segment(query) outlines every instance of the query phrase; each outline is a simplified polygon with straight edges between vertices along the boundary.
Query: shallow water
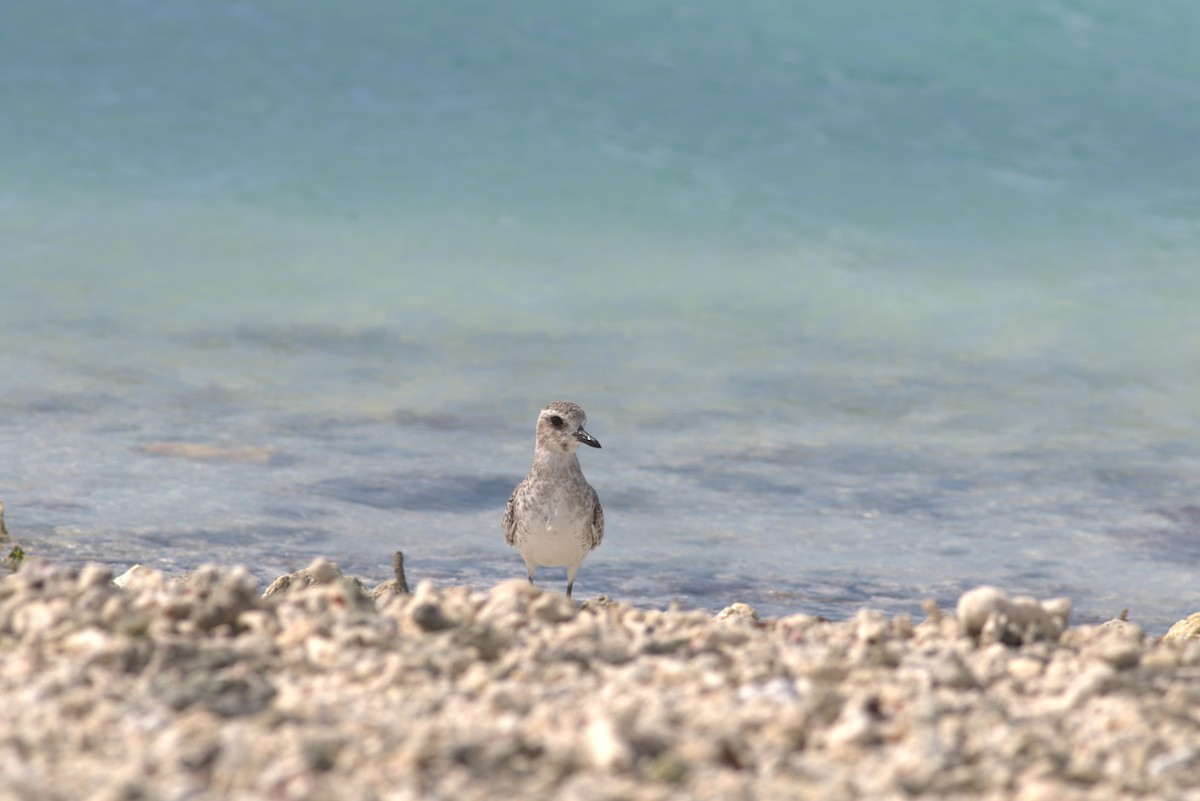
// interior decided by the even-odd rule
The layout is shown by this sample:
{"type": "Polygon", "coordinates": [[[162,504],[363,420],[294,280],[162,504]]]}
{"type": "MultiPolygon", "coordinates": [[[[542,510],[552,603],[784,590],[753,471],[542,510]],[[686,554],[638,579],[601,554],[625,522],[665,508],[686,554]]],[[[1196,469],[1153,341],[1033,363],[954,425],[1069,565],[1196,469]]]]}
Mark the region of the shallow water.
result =
{"type": "MultiPolygon", "coordinates": [[[[393,549],[406,551],[410,577],[484,585],[522,573],[499,533],[504,500],[529,465],[536,410],[553,399],[580,402],[604,448],[581,456],[606,508],[608,533],[576,580],[579,593],[713,608],[744,599],[770,615],[800,610],[844,618],[862,604],[916,613],[923,596],[951,604],[961,589],[985,581],[1015,592],[1070,595],[1083,621],[1129,612],[1155,632],[1200,607],[1200,369],[1199,91],[1192,37],[1200,12],[1182,1],[1145,9],[1030,1],[972,10],[928,0],[895,17],[890,4],[526,4],[502,13],[484,4],[268,3],[253,5],[50,2],[5,11],[0,58],[6,112],[0,116],[0,365],[0,489],[11,529],[34,554],[185,570],[207,561],[248,563],[264,581],[319,554],[368,579],[386,578],[393,549]]],[[[538,579],[558,587],[563,572],[544,569],[538,579]]]]}

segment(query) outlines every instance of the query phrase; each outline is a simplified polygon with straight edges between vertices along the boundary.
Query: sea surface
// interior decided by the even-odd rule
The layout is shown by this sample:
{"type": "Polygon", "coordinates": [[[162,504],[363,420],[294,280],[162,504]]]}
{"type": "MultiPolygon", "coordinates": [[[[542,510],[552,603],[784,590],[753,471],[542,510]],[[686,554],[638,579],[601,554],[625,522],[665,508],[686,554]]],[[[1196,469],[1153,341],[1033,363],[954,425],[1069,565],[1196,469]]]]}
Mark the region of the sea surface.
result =
{"type": "MultiPolygon", "coordinates": [[[[924,597],[949,607],[963,589],[985,582],[1015,593],[1071,597],[1079,623],[1128,614],[1154,634],[1200,608],[1200,47],[1200,3],[1018,0],[1002,3],[647,0],[482,2],[42,0],[0,8],[0,489],[10,531],[31,555],[182,572],[207,562],[247,564],[264,582],[321,554],[370,582],[389,577],[392,551],[404,550],[410,579],[487,586],[524,573],[499,527],[507,494],[530,466],[537,411],[555,399],[581,403],[603,448],[579,454],[608,516],[605,540],[579,571],[576,594],[711,609],[744,600],[766,615],[800,612],[846,618],[862,605],[918,615],[924,597]]],[[[561,590],[565,571],[543,568],[538,581],[561,590]]]]}

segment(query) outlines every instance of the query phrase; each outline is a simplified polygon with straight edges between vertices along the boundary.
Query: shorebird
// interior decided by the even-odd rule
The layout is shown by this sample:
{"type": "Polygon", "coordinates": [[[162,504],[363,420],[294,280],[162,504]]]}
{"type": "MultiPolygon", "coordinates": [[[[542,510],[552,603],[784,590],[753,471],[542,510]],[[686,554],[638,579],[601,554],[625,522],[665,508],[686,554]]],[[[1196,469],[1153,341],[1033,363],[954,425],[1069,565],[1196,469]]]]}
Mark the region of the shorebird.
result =
{"type": "Polygon", "coordinates": [[[567,597],[571,596],[576,573],[585,556],[600,544],[604,530],[603,512],[597,494],[584,477],[576,453],[579,444],[600,448],[600,443],[584,430],[586,416],[583,409],[574,403],[554,402],[542,409],[537,422],[534,461],[530,472],[516,487],[507,503],[503,523],[506,542],[517,549],[524,560],[530,584],[539,566],[567,567],[567,597]]]}

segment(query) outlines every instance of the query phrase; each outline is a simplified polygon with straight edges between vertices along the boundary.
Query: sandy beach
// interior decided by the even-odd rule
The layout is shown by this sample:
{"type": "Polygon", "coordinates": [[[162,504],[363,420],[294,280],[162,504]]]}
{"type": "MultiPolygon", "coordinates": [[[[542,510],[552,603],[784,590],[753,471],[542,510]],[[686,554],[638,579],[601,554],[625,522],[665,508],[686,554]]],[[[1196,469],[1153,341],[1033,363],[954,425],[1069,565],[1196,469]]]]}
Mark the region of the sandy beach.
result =
{"type": "Polygon", "coordinates": [[[600,596],[580,604],[517,580],[486,589],[419,583],[408,595],[391,583],[369,590],[321,560],[268,595],[245,568],[206,567],[179,579],[140,567],[114,581],[108,569],[28,561],[0,584],[0,799],[407,799],[562,798],[566,799],[939,798],[985,799],[1200,798],[1200,640],[1178,635],[1153,639],[1126,621],[1071,628],[1067,600],[1011,599],[988,587],[967,593],[954,611],[927,606],[928,619],[892,618],[866,609],[840,623],[800,614],[767,620],[738,603],[720,613],[636,608],[600,596]]]}

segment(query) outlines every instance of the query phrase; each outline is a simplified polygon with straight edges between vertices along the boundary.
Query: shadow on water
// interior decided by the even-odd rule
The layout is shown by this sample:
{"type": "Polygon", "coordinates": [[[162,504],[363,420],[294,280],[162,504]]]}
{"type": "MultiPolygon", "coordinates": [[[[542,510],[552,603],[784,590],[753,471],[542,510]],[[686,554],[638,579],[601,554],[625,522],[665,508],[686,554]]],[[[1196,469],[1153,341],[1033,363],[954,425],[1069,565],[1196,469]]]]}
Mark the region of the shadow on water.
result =
{"type": "Polygon", "coordinates": [[[423,472],[401,473],[329,479],[310,485],[308,489],[315,494],[376,509],[472,513],[486,509],[503,507],[516,483],[516,479],[457,474],[431,474],[423,472]]]}
{"type": "Polygon", "coordinates": [[[805,490],[803,486],[793,483],[784,483],[746,471],[717,470],[707,464],[682,466],[664,466],[657,468],[661,472],[680,476],[689,479],[701,488],[718,492],[743,494],[747,493],[772,495],[777,494],[796,495],[803,494],[805,490]]]}
{"type": "Polygon", "coordinates": [[[358,330],[331,326],[311,325],[264,326],[260,325],[241,325],[227,331],[211,331],[187,334],[180,338],[184,343],[203,349],[222,349],[250,346],[281,354],[323,353],[333,355],[350,355],[357,359],[365,355],[393,359],[397,353],[415,354],[427,352],[428,348],[405,339],[389,329],[377,327],[358,330]]]}
{"type": "MultiPolygon", "coordinates": [[[[377,509],[425,512],[447,512],[472,513],[494,509],[499,515],[519,480],[519,475],[506,478],[461,474],[429,474],[422,471],[328,479],[308,486],[308,490],[318,495],[377,509]]],[[[627,487],[608,490],[604,498],[605,511],[622,510],[647,510],[655,507],[654,494],[642,489],[627,487]]]]}
{"type": "Polygon", "coordinates": [[[137,536],[141,542],[156,548],[172,548],[200,552],[226,548],[242,548],[252,543],[256,547],[271,547],[272,543],[286,542],[289,548],[294,547],[305,549],[327,542],[329,538],[327,533],[319,529],[305,527],[256,525],[226,529],[202,529],[179,532],[144,534],[137,536]]]}
{"type": "Polygon", "coordinates": [[[1200,567],[1200,505],[1186,505],[1179,507],[1155,510],[1151,513],[1163,519],[1162,527],[1144,528],[1123,528],[1110,530],[1107,535],[1129,549],[1133,549],[1155,560],[1175,564],[1182,562],[1191,563],[1200,567]]]}
{"type": "Polygon", "coordinates": [[[122,400],[115,394],[99,392],[52,392],[34,396],[17,403],[12,404],[14,416],[26,414],[39,415],[94,415],[98,410],[116,408],[122,404],[122,400]]]}
{"type": "Polygon", "coordinates": [[[481,431],[489,429],[495,424],[491,421],[485,421],[475,417],[446,413],[426,413],[403,409],[395,412],[392,416],[392,421],[401,427],[410,428],[419,428],[437,432],[462,431],[481,431]]]}

